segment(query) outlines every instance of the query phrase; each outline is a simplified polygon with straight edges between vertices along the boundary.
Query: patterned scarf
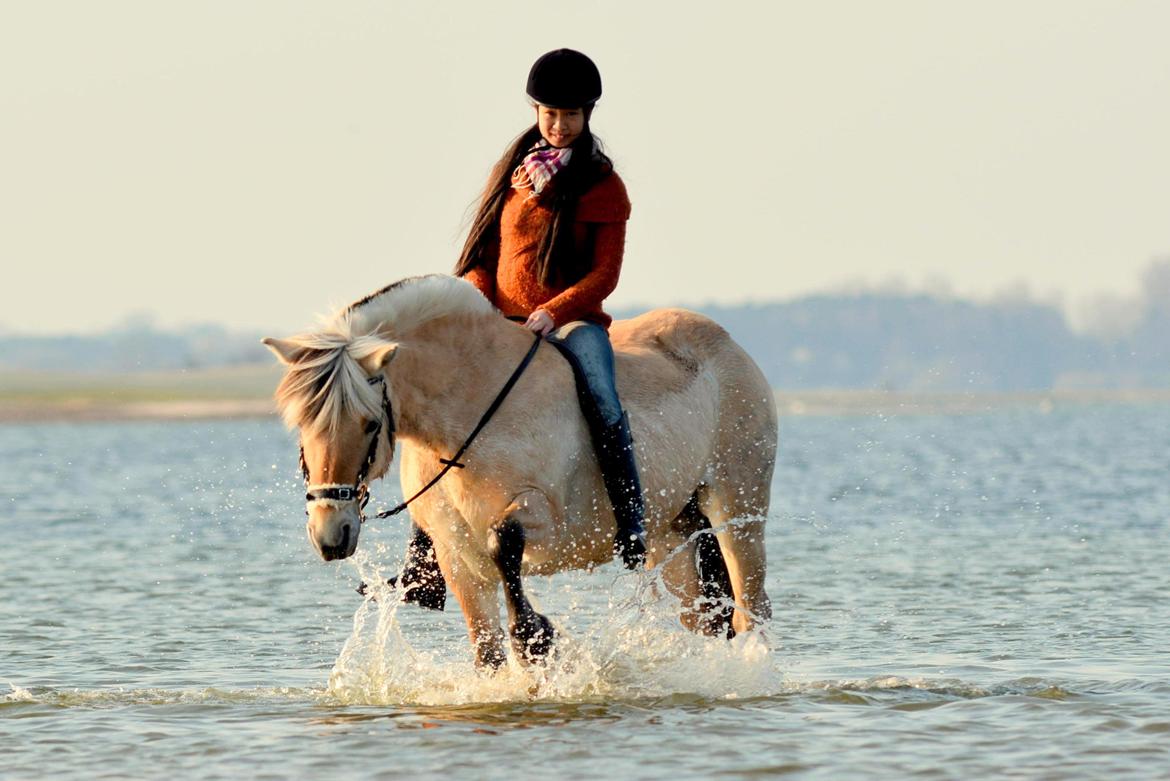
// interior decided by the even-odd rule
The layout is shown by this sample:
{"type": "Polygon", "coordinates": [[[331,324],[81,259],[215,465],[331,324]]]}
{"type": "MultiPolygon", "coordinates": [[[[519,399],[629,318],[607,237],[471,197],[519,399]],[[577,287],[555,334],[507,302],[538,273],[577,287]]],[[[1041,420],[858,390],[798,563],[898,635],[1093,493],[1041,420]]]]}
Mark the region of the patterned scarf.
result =
{"type": "Polygon", "coordinates": [[[512,187],[518,190],[531,190],[527,197],[531,199],[540,194],[555,174],[567,167],[573,150],[569,147],[559,148],[554,147],[542,138],[530,150],[513,172],[511,181],[512,187]]]}

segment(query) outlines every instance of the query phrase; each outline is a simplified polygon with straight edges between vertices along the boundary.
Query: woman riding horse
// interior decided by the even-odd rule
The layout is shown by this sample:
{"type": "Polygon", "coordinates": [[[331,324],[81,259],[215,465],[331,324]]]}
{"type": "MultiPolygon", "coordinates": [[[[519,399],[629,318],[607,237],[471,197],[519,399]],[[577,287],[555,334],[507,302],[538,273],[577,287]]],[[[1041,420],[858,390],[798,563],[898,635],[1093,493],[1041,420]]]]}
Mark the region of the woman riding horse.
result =
{"type": "Polygon", "coordinates": [[[630,206],[624,186],[588,128],[601,88],[600,75],[588,56],[562,48],[538,58],[527,80],[537,122],[514,141],[493,171],[455,273],[465,280],[436,276],[398,282],[341,311],[323,331],[266,343],[289,368],[277,394],[286,421],[300,429],[310,538],[326,560],[347,557],[355,551],[369,482],[389,468],[396,440],[402,439],[401,485],[418,500],[411,507],[415,525],[401,581],[404,600],[441,608],[449,586],[462,607],[478,663],[496,668],[505,661],[496,598],[502,584],[513,648],[522,660],[540,659],[551,649],[555,630],[525,597],[521,575],[596,566],[618,553],[627,567],[661,566],[664,585],[680,599],[680,618],[690,629],[720,634],[704,599],[735,596],[730,631],[744,631],[770,617],[763,535],[776,447],[775,401],[759,368],[717,323],[684,310],[658,310],[614,325],[600,306],[618,283],[630,206]],[[515,360],[525,332],[500,313],[530,329],[528,354],[494,402],[488,394],[502,382],[500,363],[515,360]],[[638,474],[629,421],[616,390],[619,367],[624,401],[633,411],[644,471],[638,474]],[[714,558],[723,578],[714,578],[701,562],[714,558]],[[574,371],[553,351],[539,350],[545,340],[558,347],[574,371]],[[523,402],[505,401],[516,379],[523,402]],[[477,424],[467,416],[490,410],[477,424]],[[616,530],[610,544],[602,529],[616,530]]]}
{"type": "MultiPolygon", "coordinates": [[[[586,54],[560,48],[541,56],[531,68],[526,89],[535,111],[535,123],[518,136],[495,165],[454,273],[472,282],[498,310],[554,343],[573,366],[593,446],[617,523],[613,549],[632,570],[645,559],[644,502],[628,421],[616,390],[613,352],[607,332],[611,319],[602,309],[602,302],[616,287],[621,269],[630,203],[623,183],[588,125],[602,88],[599,70],[586,54]]],[[[446,596],[428,536],[415,524],[401,583],[410,601],[441,610],[446,596]]]]}
{"type": "Polygon", "coordinates": [[[468,279],[506,316],[524,321],[525,326],[561,347],[588,393],[582,407],[590,424],[596,454],[618,525],[613,547],[631,570],[645,560],[644,503],[627,420],[616,391],[613,351],[606,331],[612,320],[601,308],[603,300],[616,288],[621,268],[630,203],[623,183],[589,128],[589,120],[602,91],[600,72],[589,57],[571,49],[557,49],[542,56],[531,66],[526,91],[534,105],[536,122],[512,143],[495,167],[454,273],[468,279]]]}

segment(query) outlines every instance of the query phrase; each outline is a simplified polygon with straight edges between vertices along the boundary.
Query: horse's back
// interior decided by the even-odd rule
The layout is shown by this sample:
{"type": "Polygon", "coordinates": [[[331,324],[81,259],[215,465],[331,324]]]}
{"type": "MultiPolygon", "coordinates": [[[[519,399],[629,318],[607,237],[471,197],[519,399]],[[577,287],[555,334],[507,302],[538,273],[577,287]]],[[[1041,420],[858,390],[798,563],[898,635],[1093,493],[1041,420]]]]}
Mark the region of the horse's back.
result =
{"type": "Polygon", "coordinates": [[[654,309],[632,319],[614,321],[610,334],[618,365],[619,383],[622,393],[647,401],[671,393],[683,392],[704,377],[710,378],[718,386],[735,386],[739,391],[750,390],[753,396],[763,394],[770,396],[769,386],[757,365],[717,322],[701,314],[680,308],[654,309]]]}
{"type": "Polygon", "coordinates": [[[614,321],[609,332],[616,352],[638,352],[644,350],[662,352],[685,367],[690,363],[713,355],[730,341],[730,336],[719,324],[704,315],[681,308],[662,308],[649,311],[634,318],[614,321]]]}

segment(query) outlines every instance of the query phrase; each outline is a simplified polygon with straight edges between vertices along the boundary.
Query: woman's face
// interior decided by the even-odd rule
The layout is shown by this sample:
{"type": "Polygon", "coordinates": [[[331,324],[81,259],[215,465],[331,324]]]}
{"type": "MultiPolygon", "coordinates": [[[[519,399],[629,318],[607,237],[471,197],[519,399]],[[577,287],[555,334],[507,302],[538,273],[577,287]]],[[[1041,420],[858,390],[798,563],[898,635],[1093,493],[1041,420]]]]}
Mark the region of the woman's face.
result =
{"type": "Polygon", "coordinates": [[[585,114],[583,109],[560,109],[537,105],[536,110],[539,129],[544,139],[554,147],[563,148],[571,145],[583,132],[585,125],[585,114]]]}

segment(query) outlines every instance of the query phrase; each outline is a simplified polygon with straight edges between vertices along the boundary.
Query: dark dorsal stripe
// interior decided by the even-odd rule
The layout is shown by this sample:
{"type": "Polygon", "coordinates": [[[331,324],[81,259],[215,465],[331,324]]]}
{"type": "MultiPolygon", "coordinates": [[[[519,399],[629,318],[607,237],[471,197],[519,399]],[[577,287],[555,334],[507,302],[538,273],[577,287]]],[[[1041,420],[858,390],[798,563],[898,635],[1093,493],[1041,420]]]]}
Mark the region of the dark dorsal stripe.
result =
{"type": "Polygon", "coordinates": [[[373,300],[395,289],[430,278],[440,276],[439,274],[428,274],[408,277],[390,284],[376,291],[353,303],[346,308],[345,312],[350,313],[364,306],[373,300]]]}

